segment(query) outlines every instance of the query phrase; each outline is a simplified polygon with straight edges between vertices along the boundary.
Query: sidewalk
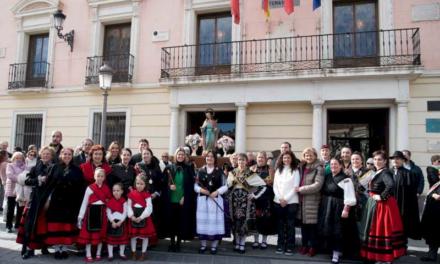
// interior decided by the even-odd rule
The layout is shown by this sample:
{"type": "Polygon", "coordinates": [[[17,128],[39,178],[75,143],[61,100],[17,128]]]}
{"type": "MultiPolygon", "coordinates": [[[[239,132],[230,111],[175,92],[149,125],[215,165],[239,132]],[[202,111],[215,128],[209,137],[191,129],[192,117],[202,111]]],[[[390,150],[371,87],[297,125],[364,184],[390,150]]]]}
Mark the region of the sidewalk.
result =
{"type": "MultiPolygon", "coordinates": [[[[246,254],[242,255],[236,253],[232,251],[232,243],[229,241],[223,241],[218,248],[218,254],[214,256],[210,255],[208,252],[203,255],[197,254],[199,246],[198,241],[189,242],[182,245],[182,252],[178,253],[171,253],[167,252],[168,241],[160,241],[158,246],[148,251],[148,263],[173,263],[188,263],[219,264],[243,264],[247,263],[258,264],[277,264],[300,263],[330,263],[330,256],[326,255],[318,255],[312,258],[306,257],[296,253],[292,256],[287,256],[275,254],[275,248],[273,245],[275,241],[275,236],[271,236],[268,241],[270,245],[267,250],[256,249],[252,249],[250,243],[248,243],[246,254]]],[[[28,263],[26,264],[41,263],[83,263],[83,256],[72,255],[66,260],[55,260],[52,255],[42,256],[39,251],[35,252],[37,256],[27,260],[22,260],[20,255],[21,245],[15,243],[16,233],[6,233],[3,221],[0,222],[0,263],[5,264],[28,263]]],[[[423,241],[410,241],[409,255],[402,258],[394,263],[411,264],[422,263],[419,258],[427,249],[423,241]]],[[[137,263],[132,261],[121,261],[116,258],[112,263],[137,263]]],[[[362,263],[359,261],[349,261],[343,260],[342,263],[362,263]]],[[[111,263],[105,259],[100,263],[111,263]]],[[[253,237],[248,239],[253,242],[253,237]]]]}

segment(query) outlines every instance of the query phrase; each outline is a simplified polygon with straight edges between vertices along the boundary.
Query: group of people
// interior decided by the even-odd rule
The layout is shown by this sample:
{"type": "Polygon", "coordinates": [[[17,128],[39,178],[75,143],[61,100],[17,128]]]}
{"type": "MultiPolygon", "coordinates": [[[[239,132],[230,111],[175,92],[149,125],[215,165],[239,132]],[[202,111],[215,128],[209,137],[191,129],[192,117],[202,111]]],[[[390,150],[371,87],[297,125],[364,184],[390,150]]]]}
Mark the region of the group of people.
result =
{"type": "Polygon", "coordinates": [[[365,162],[362,154],[344,146],[333,158],[329,146],[323,144],[319,153],[313,148],[305,148],[298,159],[292,151],[290,143],[282,143],[278,157],[269,157],[266,152],[230,155],[228,164],[219,164],[217,154],[211,150],[203,152],[204,166],[197,167],[184,147],[178,148],[171,159],[168,153],[163,153],[160,160],[154,156],[146,139],[139,140],[139,153],[133,155],[130,149],[121,147],[117,142],[112,142],[107,150],[86,138],[78,150],[61,146],[62,132],[54,131],[51,145],[37,150],[31,147],[26,155],[20,152],[13,153],[10,159],[6,150],[0,150],[0,175],[6,188],[7,208],[7,229],[12,232],[14,214],[17,207],[14,227],[18,229],[17,242],[22,244],[22,257],[26,259],[34,255],[34,250],[39,249],[46,255],[49,247],[54,247],[56,259],[68,258],[67,246],[85,247],[87,262],[102,259],[102,246],[107,245],[108,258],[112,261],[114,247],[119,247],[119,257],[123,259],[144,260],[148,247],[158,243],[158,239],[169,238],[169,251],[179,252],[182,240],[191,240],[197,237],[200,241],[199,253],[217,254],[217,247],[223,238],[233,236],[233,251],[246,253],[246,237],[254,235],[253,248],[268,249],[268,235],[277,235],[276,254],[294,255],[295,249],[301,254],[313,257],[319,252],[330,252],[332,263],[339,263],[341,257],[360,258],[369,262],[391,262],[406,254],[407,238],[418,239],[425,238],[430,250],[422,260],[429,261],[436,260],[440,240],[438,224],[440,217],[440,185],[439,177],[440,155],[432,156],[432,166],[427,168],[429,188],[421,222],[419,217],[418,196],[423,192],[424,178],[420,168],[412,162],[409,151],[397,151],[389,158],[384,151],[378,150],[365,162]],[[301,228],[302,245],[296,249],[295,228],[301,228]],[[130,245],[131,255],[126,257],[125,246],[130,245]],[[138,242],[141,253],[137,254],[138,242]]]}

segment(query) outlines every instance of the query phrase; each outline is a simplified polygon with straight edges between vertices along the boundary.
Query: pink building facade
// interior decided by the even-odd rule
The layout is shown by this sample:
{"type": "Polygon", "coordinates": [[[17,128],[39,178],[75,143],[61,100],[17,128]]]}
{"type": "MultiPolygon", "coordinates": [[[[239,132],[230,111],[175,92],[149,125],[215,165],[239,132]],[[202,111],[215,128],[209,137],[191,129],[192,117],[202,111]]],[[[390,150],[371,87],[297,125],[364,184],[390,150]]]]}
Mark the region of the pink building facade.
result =
{"type": "Polygon", "coordinates": [[[10,141],[11,145],[25,147],[32,142],[40,146],[48,143],[50,132],[58,128],[65,133],[65,145],[76,146],[86,137],[99,139],[100,116],[102,97],[97,83],[98,69],[107,60],[116,71],[109,99],[110,117],[107,126],[111,140],[116,139],[126,146],[136,148],[138,139],[147,137],[156,152],[171,151],[183,143],[185,136],[199,131],[205,109],[210,106],[216,110],[223,134],[236,139],[236,151],[275,150],[282,141],[290,141],[296,153],[308,146],[318,148],[326,142],[336,150],[343,145],[349,144],[367,155],[379,147],[391,152],[397,149],[412,149],[417,163],[427,166],[430,156],[440,152],[440,114],[438,105],[440,101],[440,53],[436,51],[440,38],[440,0],[371,0],[347,1],[323,0],[320,8],[312,11],[312,0],[294,0],[295,12],[288,16],[279,5],[280,1],[271,1],[271,16],[265,17],[260,0],[240,1],[241,21],[239,25],[232,23],[229,0],[20,0],[4,0],[0,20],[4,32],[0,44],[0,138],[10,141]],[[73,50],[57,35],[52,14],[59,9],[67,16],[61,33],[74,30],[73,50]]]}

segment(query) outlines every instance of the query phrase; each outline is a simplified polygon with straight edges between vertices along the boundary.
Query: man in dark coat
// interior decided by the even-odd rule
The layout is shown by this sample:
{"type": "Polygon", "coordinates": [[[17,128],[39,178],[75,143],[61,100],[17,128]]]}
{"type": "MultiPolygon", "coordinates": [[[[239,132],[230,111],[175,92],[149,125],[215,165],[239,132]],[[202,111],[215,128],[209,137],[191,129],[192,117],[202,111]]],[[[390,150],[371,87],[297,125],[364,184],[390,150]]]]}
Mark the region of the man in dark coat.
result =
{"type": "MultiPolygon", "coordinates": [[[[143,150],[149,149],[149,141],[146,139],[141,139],[140,138],[138,147],[139,149],[139,153],[133,155],[131,159],[129,164],[135,166],[135,165],[143,160],[142,155],[143,150]]],[[[158,161],[157,157],[153,156],[152,159],[154,159],[157,164],[159,164],[159,159],[158,161]]]]}
{"type": "Polygon", "coordinates": [[[396,197],[403,224],[405,235],[412,239],[420,239],[420,224],[418,203],[417,190],[419,182],[416,175],[412,173],[403,166],[406,159],[401,151],[396,151],[390,158],[392,161],[392,171],[395,184],[393,192],[395,197],[396,197]]]}
{"type": "Polygon", "coordinates": [[[62,132],[58,130],[52,132],[52,139],[50,144],[48,145],[53,148],[54,152],[53,163],[58,163],[61,151],[63,148],[62,143],[61,145],[62,139],[62,132]]]}
{"type": "Polygon", "coordinates": [[[409,170],[415,175],[418,182],[417,183],[417,194],[420,195],[423,193],[424,187],[424,176],[422,171],[420,167],[416,165],[414,161],[411,160],[411,152],[408,150],[403,150],[402,152],[407,160],[407,161],[404,165],[405,168],[409,170]]]}

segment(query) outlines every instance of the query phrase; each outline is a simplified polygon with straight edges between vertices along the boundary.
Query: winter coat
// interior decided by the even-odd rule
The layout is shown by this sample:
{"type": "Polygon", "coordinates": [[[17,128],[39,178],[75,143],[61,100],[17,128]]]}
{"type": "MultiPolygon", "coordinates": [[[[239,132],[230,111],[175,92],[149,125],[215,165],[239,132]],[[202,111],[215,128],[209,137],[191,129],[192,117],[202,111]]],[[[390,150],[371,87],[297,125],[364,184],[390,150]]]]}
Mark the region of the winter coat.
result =
{"type": "Polygon", "coordinates": [[[23,163],[19,165],[15,163],[10,163],[7,165],[6,172],[6,176],[5,193],[5,197],[16,197],[16,193],[15,188],[18,178],[19,174],[25,170],[25,164],[23,161],[23,163]]]}
{"type": "Polygon", "coordinates": [[[300,196],[300,200],[301,210],[300,208],[302,223],[305,224],[318,224],[318,213],[321,197],[320,193],[324,180],[324,168],[322,163],[317,159],[310,167],[307,174],[304,173],[304,171],[306,164],[301,164],[301,181],[299,190],[300,196]]]}

